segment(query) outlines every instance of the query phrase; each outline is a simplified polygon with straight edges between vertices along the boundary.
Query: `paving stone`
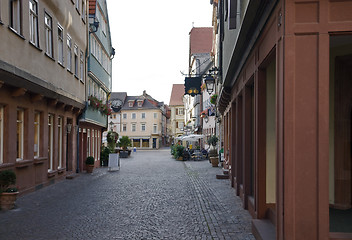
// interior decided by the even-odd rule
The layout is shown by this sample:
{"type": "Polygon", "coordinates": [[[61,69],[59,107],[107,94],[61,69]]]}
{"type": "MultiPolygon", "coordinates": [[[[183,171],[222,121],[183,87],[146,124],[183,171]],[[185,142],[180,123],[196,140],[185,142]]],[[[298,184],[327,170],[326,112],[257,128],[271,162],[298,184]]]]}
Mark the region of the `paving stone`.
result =
{"type": "Polygon", "coordinates": [[[254,240],[251,230],[251,219],[247,211],[242,208],[242,204],[231,187],[229,180],[216,180],[216,174],[221,174],[222,168],[212,168],[208,161],[177,161],[172,158],[169,149],[154,151],[138,151],[129,158],[122,159],[121,170],[109,173],[107,168],[95,169],[91,175],[83,173],[72,179],[62,181],[21,197],[17,201],[15,210],[0,212],[0,233],[1,239],[29,239],[66,239],[144,239],[148,240],[157,239],[242,239],[254,240]]]}

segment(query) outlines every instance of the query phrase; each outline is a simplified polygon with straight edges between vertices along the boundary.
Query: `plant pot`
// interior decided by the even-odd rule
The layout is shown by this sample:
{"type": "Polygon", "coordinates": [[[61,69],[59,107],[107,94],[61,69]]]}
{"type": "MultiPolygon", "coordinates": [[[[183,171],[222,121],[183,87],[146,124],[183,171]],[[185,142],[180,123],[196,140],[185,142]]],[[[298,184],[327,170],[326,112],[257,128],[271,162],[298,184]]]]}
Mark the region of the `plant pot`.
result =
{"type": "Polygon", "coordinates": [[[92,173],[94,168],[94,165],[86,165],[86,169],[87,173],[92,173]]]}
{"type": "Polygon", "coordinates": [[[183,157],[181,156],[177,158],[177,160],[182,161],[183,161],[183,157]]]}
{"type": "Polygon", "coordinates": [[[0,197],[0,201],[1,209],[4,210],[9,210],[14,208],[14,204],[17,198],[17,196],[19,192],[13,192],[9,193],[3,192],[5,193],[1,193],[0,197]]]}
{"type": "Polygon", "coordinates": [[[212,167],[218,167],[219,161],[218,156],[214,157],[210,157],[210,160],[212,164],[212,167]]]}
{"type": "Polygon", "coordinates": [[[128,151],[127,150],[125,151],[120,151],[119,155],[121,159],[122,158],[128,158],[129,154],[128,156],[128,151]]]}

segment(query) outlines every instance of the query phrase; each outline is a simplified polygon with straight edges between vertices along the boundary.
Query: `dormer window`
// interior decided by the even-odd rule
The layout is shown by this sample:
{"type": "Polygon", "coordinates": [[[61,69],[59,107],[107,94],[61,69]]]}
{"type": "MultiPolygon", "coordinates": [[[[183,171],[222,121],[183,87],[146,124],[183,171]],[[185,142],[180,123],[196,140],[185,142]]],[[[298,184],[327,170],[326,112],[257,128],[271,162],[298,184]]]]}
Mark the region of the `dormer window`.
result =
{"type": "Polygon", "coordinates": [[[129,107],[133,107],[134,103],[134,100],[130,100],[128,101],[129,107]]]}
{"type": "Polygon", "coordinates": [[[142,107],[144,100],[137,100],[138,106],[138,107],[142,107]]]}

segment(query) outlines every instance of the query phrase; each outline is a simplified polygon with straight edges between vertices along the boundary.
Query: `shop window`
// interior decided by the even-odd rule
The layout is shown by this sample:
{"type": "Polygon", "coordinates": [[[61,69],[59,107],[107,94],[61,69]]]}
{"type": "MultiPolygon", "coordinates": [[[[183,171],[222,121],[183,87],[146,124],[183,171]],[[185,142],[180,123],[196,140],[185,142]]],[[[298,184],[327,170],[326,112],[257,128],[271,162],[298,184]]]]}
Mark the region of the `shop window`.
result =
{"type": "Polygon", "coordinates": [[[24,155],[24,109],[19,109],[21,108],[17,109],[17,147],[17,153],[16,160],[22,160],[24,155]]]}
{"type": "Polygon", "coordinates": [[[4,107],[0,105],[0,164],[4,163],[3,162],[3,145],[4,131],[3,133],[4,129],[4,107]]]}
{"type": "Polygon", "coordinates": [[[62,117],[58,117],[58,126],[57,124],[58,132],[58,169],[64,168],[63,167],[63,119],[62,117]]]}
{"type": "Polygon", "coordinates": [[[35,112],[34,119],[34,158],[38,158],[40,155],[40,149],[41,145],[40,142],[41,130],[40,132],[41,123],[40,118],[41,120],[41,113],[39,112],[35,112]]]}
{"type": "Polygon", "coordinates": [[[49,114],[48,117],[48,160],[49,158],[48,165],[48,171],[52,171],[53,169],[53,159],[54,141],[54,116],[51,114],[49,114]]]}

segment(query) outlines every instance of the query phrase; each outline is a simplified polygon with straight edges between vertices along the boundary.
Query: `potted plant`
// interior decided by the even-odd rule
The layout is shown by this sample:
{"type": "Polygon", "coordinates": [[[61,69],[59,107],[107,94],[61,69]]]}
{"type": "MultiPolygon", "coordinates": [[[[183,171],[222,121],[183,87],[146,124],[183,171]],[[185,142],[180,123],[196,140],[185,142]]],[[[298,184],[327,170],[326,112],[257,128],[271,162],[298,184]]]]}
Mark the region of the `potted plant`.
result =
{"type": "Polygon", "coordinates": [[[119,154],[121,158],[127,158],[129,155],[128,147],[131,146],[131,141],[128,136],[123,136],[119,139],[118,144],[120,148],[121,146],[122,150],[119,154]]]}
{"type": "Polygon", "coordinates": [[[184,148],[182,145],[176,145],[175,149],[174,150],[174,158],[178,160],[183,160],[183,156],[184,148]]]}
{"type": "Polygon", "coordinates": [[[119,136],[117,132],[111,131],[109,131],[107,135],[107,139],[108,147],[110,148],[110,152],[115,153],[116,144],[119,136]]]}
{"type": "Polygon", "coordinates": [[[104,147],[106,146],[102,147],[102,149],[100,155],[101,162],[101,166],[108,166],[109,156],[110,152],[111,154],[111,149],[108,147],[104,147]]]}
{"type": "Polygon", "coordinates": [[[0,201],[1,209],[6,210],[12,209],[14,208],[14,204],[16,200],[18,193],[18,191],[16,187],[10,187],[10,186],[15,184],[16,182],[16,173],[10,170],[5,170],[0,172],[0,201]]]}
{"type": "Polygon", "coordinates": [[[90,156],[86,158],[86,162],[84,163],[86,163],[86,167],[87,173],[92,173],[94,168],[94,165],[95,161],[93,156],[90,156]]]}
{"type": "Polygon", "coordinates": [[[218,141],[218,137],[214,135],[208,139],[208,143],[211,147],[209,153],[209,158],[211,162],[213,167],[217,167],[219,163],[218,155],[216,147],[218,141]]]}

